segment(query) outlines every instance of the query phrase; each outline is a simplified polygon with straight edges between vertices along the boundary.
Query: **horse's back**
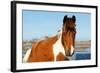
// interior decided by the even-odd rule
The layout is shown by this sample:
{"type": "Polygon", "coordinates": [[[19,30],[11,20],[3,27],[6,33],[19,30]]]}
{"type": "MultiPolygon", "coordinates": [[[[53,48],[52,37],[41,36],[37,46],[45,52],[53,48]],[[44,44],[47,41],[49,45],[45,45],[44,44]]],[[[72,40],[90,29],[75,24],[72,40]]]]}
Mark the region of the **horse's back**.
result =
{"type": "Polygon", "coordinates": [[[38,62],[49,61],[53,61],[54,60],[53,51],[52,47],[53,49],[52,45],[56,42],[57,39],[56,36],[54,37],[48,38],[44,40],[42,40],[38,42],[34,43],[36,44],[32,46],[32,48],[31,53],[29,57],[28,62],[38,62]]]}

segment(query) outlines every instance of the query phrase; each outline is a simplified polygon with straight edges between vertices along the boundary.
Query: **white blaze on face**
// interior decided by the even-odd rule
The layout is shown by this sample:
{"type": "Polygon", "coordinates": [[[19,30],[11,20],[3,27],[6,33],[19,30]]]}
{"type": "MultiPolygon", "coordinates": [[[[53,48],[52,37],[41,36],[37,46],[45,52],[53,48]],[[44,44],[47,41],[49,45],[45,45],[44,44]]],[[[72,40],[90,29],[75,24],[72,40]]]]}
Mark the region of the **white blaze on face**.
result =
{"type": "Polygon", "coordinates": [[[23,59],[23,62],[27,62],[30,54],[31,53],[31,49],[29,49],[26,53],[23,59]]]}
{"type": "Polygon", "coordinates": [[[71,44],[71,48],[70,52],[71,56],[74,52],[74,50],[75,50],[73,46],[71,44]]]}

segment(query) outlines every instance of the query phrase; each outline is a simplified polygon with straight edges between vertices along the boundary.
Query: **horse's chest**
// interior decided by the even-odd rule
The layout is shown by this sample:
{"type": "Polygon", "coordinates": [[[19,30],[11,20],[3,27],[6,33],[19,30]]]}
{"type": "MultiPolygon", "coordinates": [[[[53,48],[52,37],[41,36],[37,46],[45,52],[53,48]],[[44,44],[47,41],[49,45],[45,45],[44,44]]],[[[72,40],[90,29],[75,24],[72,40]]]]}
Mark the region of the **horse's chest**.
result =
{"type": "Polygon", "coordinates": [[[57,56],[60,54],[58,53],[62,53],[65,57],[65,51],[63,46],[62,45],[60,40],[58,40],[53,46],[53,48],[54,60],[57,61],[57,56]]]}

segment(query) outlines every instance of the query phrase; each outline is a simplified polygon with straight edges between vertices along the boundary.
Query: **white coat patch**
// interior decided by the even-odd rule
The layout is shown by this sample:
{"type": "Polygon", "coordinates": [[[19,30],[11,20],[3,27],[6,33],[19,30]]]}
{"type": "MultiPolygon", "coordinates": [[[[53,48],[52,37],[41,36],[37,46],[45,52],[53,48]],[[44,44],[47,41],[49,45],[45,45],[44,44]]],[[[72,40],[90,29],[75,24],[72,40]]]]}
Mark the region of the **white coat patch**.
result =
{"type": "Polygon", "coordinates": [[[29,49],[26,53],[23,59],[23,62],[27,62],[31,51],[31,49],[29,49]]]}
{"type": "MultiPolygon", "coordinates": [[[[59,38],[53,46],[54,59],[55,62],[56,60],[57,55],[61,52],[63,55],[65,55],[65,51],[63,46],[61,42],[61,38],[62,36],[61,35],[63,34],[60,34],[59,38]]],[[[61,33],[62,33],[62,32],[61,31],[61,33]]]]}

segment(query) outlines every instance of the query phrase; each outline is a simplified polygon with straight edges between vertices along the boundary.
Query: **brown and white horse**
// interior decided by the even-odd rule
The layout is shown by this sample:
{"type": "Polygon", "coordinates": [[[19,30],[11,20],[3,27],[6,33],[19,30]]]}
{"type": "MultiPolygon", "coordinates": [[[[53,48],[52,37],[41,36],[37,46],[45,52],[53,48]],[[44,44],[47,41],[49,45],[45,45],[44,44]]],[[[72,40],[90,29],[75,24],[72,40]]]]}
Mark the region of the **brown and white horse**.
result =
{"type": "Polygon", "coordinates": [[[69,60],[69,57],[73,55],[75,49],[74,48],[75,38],[76,32],[76,28],[75,21],[76,23],[76,18],[75,16],[69,17],[66,16],[68,15],[64,16],[63,22],[63,26],[60,31],[56,36],[47,38],[47,39],[42,40],[36,43],[32,46],[32,49],[29,49],[25,55],[23,59],[23,62],[39,62],[54,61],[58,61],[69,60]]]}

